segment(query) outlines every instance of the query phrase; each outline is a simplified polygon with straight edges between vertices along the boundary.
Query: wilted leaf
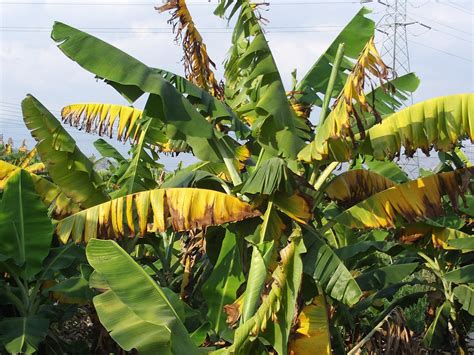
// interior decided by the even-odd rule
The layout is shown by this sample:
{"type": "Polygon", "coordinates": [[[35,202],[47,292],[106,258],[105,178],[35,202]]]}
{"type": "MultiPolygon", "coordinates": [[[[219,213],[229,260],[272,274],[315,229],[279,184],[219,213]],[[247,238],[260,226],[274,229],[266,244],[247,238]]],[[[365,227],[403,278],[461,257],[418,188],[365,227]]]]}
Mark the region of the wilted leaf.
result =
{"type": "Polygon", "coordinates": [[[164,231],[170,226],[176,231],[182,231],[194,229],[201,229],[211,225],[218,225],[260,215],[259,211],[255,210],[248,204],[241,201],[235,197],[211,190],[184,188],[170,188],[145,191],[112,200],[108,202],[82,211],[60,221],[57,226],[57,233],[61,240],[65,243],[71,236],[75,242],[88,241],[93,238],[107,238],[114,237],[119,238],[137,233],[144,237],[146,232],[164,231]]]}
{"type": "Polygon", "coordinates": [[[467,168],[444,173],[440,173],[401,184],[380,192],[357,204],[337,216],[335,220],[351,228],[394,228],[399,220],[410,223],[439,216],[444,213],[443,204],[443,197],[447,194],[452,205],[456,210],[458,203],[458,198],[463,197],[467,190],[474,173],[474,168],[467,168]]]}
{"type": "Polygon", "coordinates": [[[324,296],[318,296],[313,299],[311,304],[305,306],[298,316],[298,327],[294,335],[289,344],[289,353],[292,355],[305,355],[313,353],[322,355],[324,354],[331,355],[331,348],[329,328],[329,323],[324,296]]]}
{"type": "Polygon", "coordinates": [[[370,171],[368,170],[359,169],[355,170],[350,170],[334,178],[325,190],[325,192],[331,200],[335,200],[345,207],[350,207],[377,193],[389,188],[395,186],[394,182],[376,173],[370,171]]]}
{"type": "Polygon", "coordinates": [[[403,145],[406,156],[412,156],[418,147],[428,154],[431,148],[444,152],[450,152],[460,140],[469,137],[474,143],[474,94],[459,94],[427,100],[406,108],[388,117],[380,124],[373,127],[367,131],[367,139],[360,148],[363,153],[370,154],[380,161],[386,157],[393,157],[399,154],[403,145]]]}

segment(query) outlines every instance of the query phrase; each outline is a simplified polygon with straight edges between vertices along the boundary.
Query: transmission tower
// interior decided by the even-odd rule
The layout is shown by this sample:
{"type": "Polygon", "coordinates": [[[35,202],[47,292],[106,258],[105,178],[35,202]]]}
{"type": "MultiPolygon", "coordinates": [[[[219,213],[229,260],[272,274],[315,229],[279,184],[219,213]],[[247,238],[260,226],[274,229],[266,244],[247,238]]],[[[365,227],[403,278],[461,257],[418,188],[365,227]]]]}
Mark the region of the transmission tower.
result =
{"type": "MultiPolygon", "coordinates": [[[[379,24],[377,29],[384,35],[382,44],[381,53],[383,59],[392,69],[398,77],[411,72],[410,67],[410,61],[407,34],[407,26],[415,24],[417,22],[407,22],[407,0],[384,0],[378,2],[385,5],[385,14],[379,24]]],[[[399,163],[410,177],[417,177],[420,166],[418,152],[415,152],[413,158],[407,159],[406,157],[400,158],[399,163]]],[[[410,101],[413,102],[410,94],[410,101]]]]}
{"type": "Polygon", "coordinates": [[[382,45],[381,54],[387,64],[391,66],[395,73],[399,76],[406,74],[410,72],[410,63],[407,36],[407,26],[413,24],[413,22],[409,23],[406,22],[407,14],[407,0],[385,0],[384,3],[386,11],[379,27],[385,35],[382,45]]]}

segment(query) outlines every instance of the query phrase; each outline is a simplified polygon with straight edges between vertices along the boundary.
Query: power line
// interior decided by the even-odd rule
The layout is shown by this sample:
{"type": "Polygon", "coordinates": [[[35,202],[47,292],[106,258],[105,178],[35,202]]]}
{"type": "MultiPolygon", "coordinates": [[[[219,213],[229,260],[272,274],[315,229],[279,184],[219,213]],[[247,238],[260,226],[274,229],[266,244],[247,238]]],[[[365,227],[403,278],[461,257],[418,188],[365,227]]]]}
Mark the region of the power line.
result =
{"type": "Polygon", "coordinates": [[[450,7],[459,11],[470,15],[473,15],[474,13],[452,2],[442,2],[440,3],[446,6],[450,7]]]}
{"type": "Polygon", "coordinates": [[[473,41],[457,35],[445,31],[424,23],[422,23],[411,17],[409,17],[415,21],[414,23],[416,23],[427,29],[426,31],[425,31],[421,34],[416,35],[412,34],[413,35],[417,37],[430,31],[430,30],[441,33],[445,35],[450,36],[459,40],[469,43],[474,44],[474,42],[473,41]]]}
{"type": "MultiPolygon", "coordinates": [[[[434,19],[420,15],[415,15],[415,16],[437,24],[453,30],[470,36],[474,36],[473,32],[468,32],[452,26],[438,21],[434,19]]],[[[411,19],[416,20],[416,19],[410,16],[411,19]]]]}
{"type": "Polygon", "coordinates": [[[472,59],[460,56],[453,53],[449,52],[433,47],[426,45],[426,44],[411,40],[409,40],[409,42],[422,46],[447,55],[470,62],[474,62],[472,59]]]}
{"type": "MultiPolygon", "coordinates": [[[[92,33],[126,34],[173,34],[172,29],[166,28],[143,28],[139,29],[129,28],[83,28],[80,30],[88,31],[92,33]]],[[[342,26],[322,26],[318,27],[314,26],[312,27],[266,27],[265,31],[269,33],[302,33],[309,32],[307,33],[320,32],[335,32],[344,27],[342,26]]],[[[0,32],[13,32],[18,33],[25,32],[30,33],[48,32],[52,31],[50,27],[33,27],[11,26],[0,27],[0,32]]],[[[231,28],[209,28],[209,30],[200,30],[201,33],[206,34],[219,34],[232,33],[233,29],[231,28]]]]}
{"type": "MultiPolygon", "coordinates": [[[[144,3],[111,3],[103,2],[101,3],[95,2],[31,2],[0,2],[0,5],[34,5],[73,6],[157,6],[156,2],[144,3]]],[[[354,4],[360,4],[360,1],[310,1],[306,2],[268,2],[272,6],[282,6],[315,5],[354,4]]],[[[186,5],[197,6],[216,6],[218,3],[196,3],[190,2],[186,5]]]]}
{"type": "Polygon", "coordinates": [[[452,37],[468,43],[474,44],[474,42],[470,40],[464,38],[447,32],[434,28],[431,29],[437,32],[439,32],[452,37]]]}

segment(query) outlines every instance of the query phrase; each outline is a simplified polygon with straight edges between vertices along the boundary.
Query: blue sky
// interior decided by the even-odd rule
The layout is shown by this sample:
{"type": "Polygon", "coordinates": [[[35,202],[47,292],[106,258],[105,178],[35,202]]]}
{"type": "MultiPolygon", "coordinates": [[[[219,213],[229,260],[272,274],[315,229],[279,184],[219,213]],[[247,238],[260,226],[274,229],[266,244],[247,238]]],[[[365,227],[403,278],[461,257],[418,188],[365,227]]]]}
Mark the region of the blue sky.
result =
{"type": "MultiPolygon", "coordinates": [[[[127,104],[114,90],[103,83],[95,80],[92,75],[64,56],[50,38],[50,28],[55,20],[83,29],[122,49],[149,65],[181,73],[181,48],[174,43],[173,36],[167,30],[168,13],[160,14],[153,9],[153,4],[159,5],[162,1],[151,2],[147,0],[127,1],[93,0],[45,0],[15,1],[0,0],[0,61],[0,133],[6,138],[13,137],[18,146],[25,136],[31,146],[33,142],[21,119],[20,102],[27,93],[33,94],[55,114],[65,105],[80,102],[104,102],[127,104]],[[154,28],[158,33],[150,33],[150,28],[154,28]]],[[[460,1],[408,0],[408,21],[413,22],[417,21],[429,26],[431,30],[416,23],[407,27],[412,70],[421,78],[421,84],[414,98],[414,102],[437,96],[465,92],[472,92],[474,87],[474,38],[473,1],[460,1]]],[[[357,1],[270,0],[271,4],[264,15],[270,22],[267,36],[285,83],[290,84],[290,73],[296,67],[300,78],[362,5],[357,1]]],[[[217,76],[222,77],[223,70],[222,63],[226,56],[230,40],[230,31],[226,29],[226,22],[211,14],[217,0],[188,0],[189,7],[208,47],[211,57],[218,65],[217,76]]],[[[94,153],[92,143],[97,137],[68,128],[73,134],[82,150],[88,154],[94,153]]],[[[372,17],[377,23],[385,13],[385,7],[375,2],[364,4],[373,10],[372,17]]],[[[172,169],[179,159],[166,160],[172,169]]],[[[127,148],[118,143],[123,151],[127,148]]]]}

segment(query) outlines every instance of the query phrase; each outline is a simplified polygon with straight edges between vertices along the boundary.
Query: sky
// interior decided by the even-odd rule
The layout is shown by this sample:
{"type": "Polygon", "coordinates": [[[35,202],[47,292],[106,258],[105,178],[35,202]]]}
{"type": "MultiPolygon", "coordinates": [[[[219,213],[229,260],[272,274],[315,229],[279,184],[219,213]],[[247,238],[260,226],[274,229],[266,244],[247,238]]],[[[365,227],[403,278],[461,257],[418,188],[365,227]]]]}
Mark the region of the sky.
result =
{"type": "MultiPolygon", "coordinates": [[[[34,141],[22,122],[20,104],[27,93],[32,94],[57,116],[64,105],[82,102],[128,104],[117,92],[67,58],[50,38],[50,32],[54,21],[60,21],[90,33],[125,51],[148,65],[183,74],[181,47],[175,43],[168,23],[169,13],[158,13],[153,6],[162,4],[161,0],[112,1],[108,0],[0,0],[0,133],[6,139],[12,136],[18,148],[23,138],[31,148],[34,141]]],[[[474,0],[407,0],[407,30],[410,67],[421,79],[420,87],[412,98],[414,103],[433,97],[474,91],[474,0]]],[[[296,69],[300,79],[337,35],[342,28],[362,6],[359,1],[341,0],[326,1],[318,0],[271,0],[263,16],[270,22],[267,26],[267,38],[285,84],[289,89],[292,69],[296,69]]],[[[208,52],[217,66],[217,78],[223,78],[223,65],[230,43],[231,30],[226,22],[212,14],[217,0],[187,0],[188,6],[208,48],[208,52]]],[[[81,149],[88,155],[96,153],[91,143],[99,136],[84,133],[68,126],[68,131],[73,135],[81,149]]],[[[382,24],[387,7],[383,3],[394,3],[395,0],[369,1],[363,5],[373,10],[371,17],[382,24]]],[[[172,170],[182,158],[163,158],[164,163],[172,170]]],[[[124,153],[128,148],[121,143],[110,141],[124,153]]],[[[384,38],[379,31],[375,41],[380,47],[384,38]]]]}

